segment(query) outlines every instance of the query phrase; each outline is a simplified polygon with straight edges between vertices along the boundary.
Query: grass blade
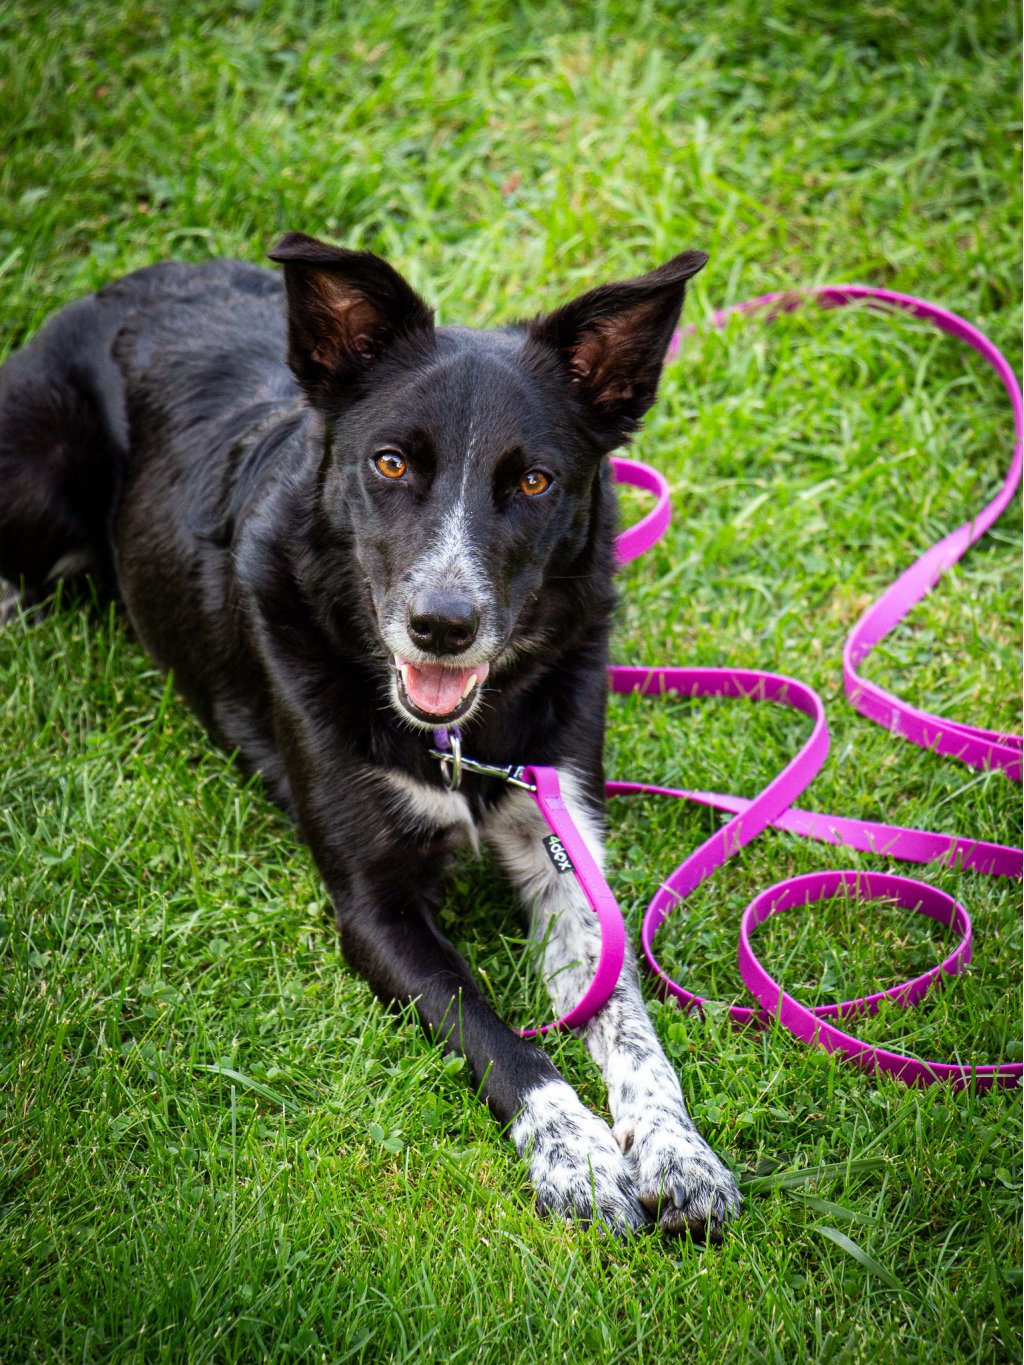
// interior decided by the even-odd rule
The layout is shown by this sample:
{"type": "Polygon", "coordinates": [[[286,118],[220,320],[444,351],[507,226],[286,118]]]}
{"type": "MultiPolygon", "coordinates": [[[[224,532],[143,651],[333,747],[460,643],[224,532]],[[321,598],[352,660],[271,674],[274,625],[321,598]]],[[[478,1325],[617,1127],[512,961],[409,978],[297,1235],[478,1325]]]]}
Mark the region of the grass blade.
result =
{"type": "Polygon", "coordinates": [[[858,1262],[865,1269],[879,1279],[890,1288],[907,1297],[912,1297],[899,1280],[891,1272],[844,1233],[830,1226],[818,1225],[814,1230],[825,1236],[858,1262]]]}
{"type": "Polygon", "coordinates": [[[816,1166],[789,1170],[739,1181],[740,1187],[745,1194],[765,1194],[778,1189],[787,1189],[807,1184],[813,1181],[821,1181],[853,1175],[871,1174],[885,1166],[883,1157],[853,1159],[849,1162],[825,1163],[816,1166]]]}
{"type": "Polygon", "coordinates": [[[236,1070],[214,1064],[206,1064],[196,1063],[196,1069],[209,1071],[228,1079],[257,1094],[289,1112],[297,1114],[303,1112],[301,1107],[268,1086],[236,1070]]]}

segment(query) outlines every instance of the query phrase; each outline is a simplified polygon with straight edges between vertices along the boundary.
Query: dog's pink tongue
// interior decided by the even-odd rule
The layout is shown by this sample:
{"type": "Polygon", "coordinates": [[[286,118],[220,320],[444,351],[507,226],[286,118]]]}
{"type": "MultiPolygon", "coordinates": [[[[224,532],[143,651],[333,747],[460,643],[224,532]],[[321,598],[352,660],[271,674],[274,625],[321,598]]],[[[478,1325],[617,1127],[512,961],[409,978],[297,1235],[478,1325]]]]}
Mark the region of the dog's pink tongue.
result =
{"type": "Polygon", "coordinates": [[[467,686],[474,677],[477,683],[483,682],[489,670],[489,665],[484,663],[463,669],[454,669],[440,665],[417,665],[398,660],[402,672],[406,693],[417,708],[425,713],[441,717],[448,714],[457,708],[467,690],[467,686]]]}

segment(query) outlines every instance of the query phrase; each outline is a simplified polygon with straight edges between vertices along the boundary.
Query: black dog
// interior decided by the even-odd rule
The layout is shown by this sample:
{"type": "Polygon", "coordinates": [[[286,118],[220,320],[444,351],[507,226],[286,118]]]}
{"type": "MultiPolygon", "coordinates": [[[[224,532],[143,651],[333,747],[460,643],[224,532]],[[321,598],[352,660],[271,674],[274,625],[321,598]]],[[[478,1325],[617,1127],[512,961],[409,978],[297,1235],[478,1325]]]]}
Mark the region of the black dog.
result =
{"type": "Polygon", "coordinates": [[[414,1002],[429,1033],[466,1057],[473,1082],[526,1159],[542,1207],[628,1230],[649,1222],[714,1238],[740,1205],[732,1177],[695,1130],[642,1002],[632,959],[609,1004],[581,1031],[607,1082],[613,1130],[586,1109],[543,1052],[502,1024],[433,920],[448,853],[462,839],[488,838],[526,899],[560,1015],[579,999],[597,961],[596,923],[572,877],[558,876],[541,842],[547,832],[530,797],[492,778],[471,777],[450,793],[429,750],[432,730],[459,722],[471,755],[490,764],[554,764],[580,827],[600,857],[605,676],[616,511],[606,454],[629,440],[652,401],[687,282],[707,258],[689,251],[639,279],[602,286],[534,322],[487,332],[434,326],[430,309],[384,260],[289,233],[272,254],[285,277],[237,262],[151,266],[67,307],[0,370],[0,572],[39,601],[55,579],[87,572],[122,597],[134,629],[210,730],[300,823],[336,907],[345,956],[385,1001],[414,1002]]]}

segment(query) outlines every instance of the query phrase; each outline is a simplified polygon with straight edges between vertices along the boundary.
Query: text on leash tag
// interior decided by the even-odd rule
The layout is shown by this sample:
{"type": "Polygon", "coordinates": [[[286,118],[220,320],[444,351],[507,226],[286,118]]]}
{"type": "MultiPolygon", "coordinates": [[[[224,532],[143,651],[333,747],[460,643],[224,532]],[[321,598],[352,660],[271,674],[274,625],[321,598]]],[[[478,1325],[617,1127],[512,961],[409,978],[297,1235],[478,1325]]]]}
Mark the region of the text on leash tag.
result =
{"type": "Polygon", "coordinates": [[[573,873],[575,869],[570,857],[561,840],[557,835],[552,834],[545,837],[543,842],[548,855],[555,868],[560,874],[573,873]]]}

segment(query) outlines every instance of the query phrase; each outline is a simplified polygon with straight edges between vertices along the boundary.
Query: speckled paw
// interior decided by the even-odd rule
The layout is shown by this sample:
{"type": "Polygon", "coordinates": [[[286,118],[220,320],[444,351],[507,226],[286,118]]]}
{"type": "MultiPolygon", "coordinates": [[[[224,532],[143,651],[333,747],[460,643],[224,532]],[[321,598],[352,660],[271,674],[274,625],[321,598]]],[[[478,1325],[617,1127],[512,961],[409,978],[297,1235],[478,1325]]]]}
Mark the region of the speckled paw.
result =
{"type": "Polygon", "coordinates": [[[696,1241],[720,1244],[725,1225],[737,1216],[742,1201],[731,1173],[691,1125],[672,1115],[657,1112],[617,1122],[615,1132],[641,1202],[663,1230],[675,1234],[690,1233],[696,1241]]]}

